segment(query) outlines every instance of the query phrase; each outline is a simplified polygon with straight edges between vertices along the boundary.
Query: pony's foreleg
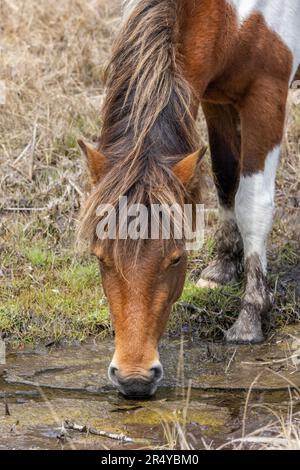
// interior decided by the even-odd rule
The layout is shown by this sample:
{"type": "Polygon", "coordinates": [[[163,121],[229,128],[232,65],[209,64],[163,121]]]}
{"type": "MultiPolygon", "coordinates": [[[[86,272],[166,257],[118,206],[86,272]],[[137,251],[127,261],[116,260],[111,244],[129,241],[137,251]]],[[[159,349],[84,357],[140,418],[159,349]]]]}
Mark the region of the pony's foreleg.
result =
{"type": "Polygon", "coordinates": [[[202,273],[197,285],[200,287],[208,287],[212,288],[221,284],[225,284],[238,279],[241,270],[242,262],[242,241],[240,233],[237,226],[234,209],[235,196],[238,186],[240,171],[240,134],[239,129],[240,123],[237,111],[231,105],[217,105],[204,102],[202,106],[207,122],[210,145],[212,163],[215,182],[217,188],[219,203],[219,225],[215,236],[216,240],[217,253],[214,259],[202,273]]]}
{"type": "Polygon", "coordinates": [[[262,331],[262,315],[268,311],[271,305],[271,296],[267,284],[266,276],[267,262],[267,240],[272,226],[274,207],[275,185],[276,173],[280,152],[280,144],[283,133],[287,87],[275,81],[264,85],[258,84],[248,98],[241,112],[242,124],[242,169],[239,186],[236,196],[235,209],[237,223],[243,239],[245,264],[246,288],[242,303],[242,308],[238,319],[230,330],[226,334],[227,342],[244,343],[255,343],[260,342],[264,339],[262,331]]]}

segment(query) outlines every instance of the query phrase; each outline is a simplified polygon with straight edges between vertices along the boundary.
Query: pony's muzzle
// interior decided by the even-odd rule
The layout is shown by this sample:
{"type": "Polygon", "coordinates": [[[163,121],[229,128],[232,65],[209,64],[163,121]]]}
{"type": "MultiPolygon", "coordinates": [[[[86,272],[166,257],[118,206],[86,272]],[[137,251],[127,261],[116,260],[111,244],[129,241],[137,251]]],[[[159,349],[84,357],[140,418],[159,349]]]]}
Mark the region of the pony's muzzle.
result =
{"type": "Polygon", "coordinates": [[[127,374],[122,373],[121,369],[118,369],[111,364],[108,371],[108,376],[111,381],[118,389],[124,396],[131,398],[145,398],[150,397],[156,392],[158,384],[162,380],[163,376],[163,369],[161,363],[157,363],[150,369],[143,372],[127,374]]]}

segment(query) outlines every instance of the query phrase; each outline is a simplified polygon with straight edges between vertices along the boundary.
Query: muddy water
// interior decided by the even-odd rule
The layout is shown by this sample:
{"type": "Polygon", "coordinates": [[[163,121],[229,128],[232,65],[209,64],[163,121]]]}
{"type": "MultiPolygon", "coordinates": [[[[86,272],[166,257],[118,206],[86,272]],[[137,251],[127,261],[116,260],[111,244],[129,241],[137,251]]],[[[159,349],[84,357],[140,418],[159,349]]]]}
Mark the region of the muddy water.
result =
{"type": "MultiPolygon", "coordinates": [[[[71,448],[88,449],[158,448],[162,446],[171,446],[179,424],[185,429],[188,441],[196,449],[203,448],[205,444],[216,447],[242,436],[243,417],[248,389],[252,386],[247,415],[247,433],[270,421],[269,408],[286,414],[290,398],[288,387],[300,387],[300,328],[288,327],[264,345],[235,347],[222,344],[196,344],[188,339],[181,341],[164,339],[161,348],[161,356],[166,376],[155,397],[148,401],[130,401],[123,398],[110,386],[106,377],[106,370],[112,356],[113,342],[90,343],[74,347],[61,347],[8,353],[7,364],[0,369],[0,449],[67,449],[71,448]],[[62,432],[62,423],[67,420],[99,430],[129,437],[133,441],[126,443],[107,437],[93,435],[72,430],[62,432]],[[186,399],[190,388],[190,399],[186,399]]],[[[300,408],[296,401],[295,408],[300,408]]]]}

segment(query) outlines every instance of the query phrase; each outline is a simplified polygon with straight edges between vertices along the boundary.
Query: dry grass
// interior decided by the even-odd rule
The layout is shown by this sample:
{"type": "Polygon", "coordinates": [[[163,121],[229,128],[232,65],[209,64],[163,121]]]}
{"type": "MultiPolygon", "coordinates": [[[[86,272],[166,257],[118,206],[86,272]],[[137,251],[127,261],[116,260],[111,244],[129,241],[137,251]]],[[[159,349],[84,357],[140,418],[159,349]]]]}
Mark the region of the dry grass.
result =
{"type": "MultiPolygon", "coordinates": [[[[265,451],[272,450],[282,451],[293,450],[300,450],[300,412],[293,413],[293,405],[291,401],[291,405],[285,414],[274,411],[271,407],[264,411],[264,420],[267,424],[260,426],[250,433],[242,437],[229,439],[227,443],[219,447],[215,446],[213,441],[209,442],[203,438],[202,443],[197,445],[197,449],[210,450],[216,450],[220,451],[225,449],[237,451],[246,450],[261,450],[265,451]]],[[[187,433],[185,426],[181,424],[174,418],[174,423],[162,423],[164,434],[164,438],[166,443],[163,449],[174,450],[195,450],[195,442],[197,442],[192,433],[187,433]]]]}
{"type": "Polygon", "coordinates": [[[0,121],[1,173],[1,205],[6,208],[19,207],[44,207],[51,209],[59,206],[60,212],[68,215],[69,220],[79,206],[80,180],[83,166],[78,151],[76,140],[81,134],[91,139],[98,134],[100,124],[99,113],[103,96],[103,88],[101,78],[109,52],[112,32],[116,29],[118,23],[117,12],[117,1],[113,9],[106,0],[67,0],[63,2],[30,0],[19,1],[13,0],[1,0],[1,18],[3,31],[1,47],[1,79],[5,81],[7,92],[6,104],[1,109],[0,121]]]}
{"type": "MultiPolygon", "coordinates": [[[[270,450],[300,450],[300,412],[295,410],[299,410],[300,391],[296,388],[292,382],[287,381],[287,387],[292,385],[294,389],[289,389],[290,399],[289,405],[279,406],[257,404],[249,405],[250,398],[252,387],[249,388],[244,408],[242,429],[236,432],[236,437],[228,437],[226,443],[220,446],[216,446],[214,440],[210,441],[203,437],[201,443],[196,447],[206,450],[224,450],[224,449],[237,451],[246,450],[261,450],[265,451],[270,450]],[[256,419],[250,416],[254,409],[256,412],[256,419]],[[247,430],[251,426],[252,430],[247,430]]],[[[179,422],[175,414],[173,423],[162,422],[165,442],[164,449],[174,450],[178,449],[183,450],[195,450],[194,446],[197,441],[191,432],[187,431],[185,421],[179,422]]],[[[190,403],[188,392],[185,401],[182,415],[187,416],[190,403]]]]}
{"type": "MultiPolygon", "coordinates": [[[[7,97],[5,105],[0,107],[0,258],[0,278],[2,286],[0,293],[0,329],[11,338],[21,342],[50,338],[82,338],[107,328],[107,311],[102,307],[98,318],[96,313],[101,298],[96,281],[93,287],[90,277],[91,272],[97,273],[95,263],[85,254],[77,255],[73,245],[77,213],[85,188],[85,168],[76,141],[82,136],[91,141],[98,135],[101,124],[100,109],[104,93],[102,81],[103,71],[109,55],[112,38],[118,29],[120,12],[120,0],[66,0],[62,2],[51,0],[0,0],[1,28],[1,56],[0,79],[6,83],[7,97]],[[67,283],[65,278],[72,277],[75,271],[79,273],[73,283],[67,283]],[[79,289],[82,282],[87,286],[83,291],[79,289]],[[83,328],[83,333],[75,329],[83,328]]],[[[299,205],[300,107],[293,105],[289,113],[289,122],[285,140],[285,148],[278,179],[277,192],[279,207],[271,244],[271,280],[276,290],[275,325],[292,321],[300,316],[295,284],[299,281],[297,271],[285,285],[281,282],[299,261],[299,240],[300,228],[299,205]]],[[[238,285],[215,293],[199,292],[188,282],[182,301],[169,328],[176,333],[183,328],[191,328],[203,337],[215,337],[232,322],[238,310],[238,302],[242,286],[238,285]]],[[[191,281],[195,278],[214,253],[212,237],[215,226],[215,217],[210,217],[205,248],[191,263],[191,281]]],[[[216,207],[215,191],[206,191],[205,198],[208,207],[216,207]]],[[[207,140],[203,117],[199,118],[199,132],[202,139],[207,140]]],[[[208,187],[212,187],[210,169],[208,164],[208,187]]]]}

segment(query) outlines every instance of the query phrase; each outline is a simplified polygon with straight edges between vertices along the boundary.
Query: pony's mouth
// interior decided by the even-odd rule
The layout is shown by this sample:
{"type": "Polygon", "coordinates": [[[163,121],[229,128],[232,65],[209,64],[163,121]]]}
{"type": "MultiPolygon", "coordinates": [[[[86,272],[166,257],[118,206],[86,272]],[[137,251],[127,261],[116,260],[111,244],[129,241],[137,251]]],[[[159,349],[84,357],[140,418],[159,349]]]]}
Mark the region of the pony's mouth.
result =
{"type": "Polygon", "coordinates": [[[128,398],[149,398],[153,396],[157,390],[158,385],[161,381],[163,377],[163,370],[161,365],[154,367],[150,370],[150,375],[145,376],[139,375],[133,375],[125,377],[122,377],[117,368],[111,365],[108,371],[108,376],[113,385],[117,388],[122,395],[128,398]]]}
{"type": "Polygon", "coordinates": [[[135,383],[136,384],[132,385],[128,388],[123,386],[119,386],[118,389],[121,394],[125,397],[129,399],[145,399],[150,398],[156,393],[158,386],[158,384],[147,386],[143,384],[135,383]]]}

